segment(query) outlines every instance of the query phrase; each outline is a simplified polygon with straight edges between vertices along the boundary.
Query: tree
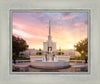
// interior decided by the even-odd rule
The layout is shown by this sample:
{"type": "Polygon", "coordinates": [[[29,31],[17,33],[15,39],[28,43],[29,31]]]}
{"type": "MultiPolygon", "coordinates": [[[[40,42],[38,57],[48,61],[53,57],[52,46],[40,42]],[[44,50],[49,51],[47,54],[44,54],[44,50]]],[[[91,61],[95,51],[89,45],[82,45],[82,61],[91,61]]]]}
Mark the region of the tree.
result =
{"type": "Polygon", "coordinates": [[[32,49],[35,50],[35,48],[32,49]]]}
{"type": "Polygon", "coordinates": [[[88,54],[88,39],[86,37],[85,39],[80,41],[75,45],[74,46],[77,52],[78,51],[81,55],[82,56],[87,56],[88,54]]]}
{"type": "Polygon", "coordinates": [[[62,48],[59,48],[58,53],[58,55],[63,55],[64,54],[61,49],[62,48]]]}
{"type": "Polygon", "coordinates": [[[25,40],[21,38],[17,37],[16,38],[13,34],[12,39],[12,47],[14,55],[13,53],[13,59],[17,59],[15,58],[19,56],[19,52],[22,51],[26,50],[28,47],[28,46],[25,40]]]}
{"type": "Polygon", "coordinates": [[[36,54],[37,55],[42,55],[42,51],[40,47],[38,51],[36,54]]]}
{"type": "Polygon", "coordinates": [[[41,48],[39,48],[40,53],[41,52],[41,48]]]}

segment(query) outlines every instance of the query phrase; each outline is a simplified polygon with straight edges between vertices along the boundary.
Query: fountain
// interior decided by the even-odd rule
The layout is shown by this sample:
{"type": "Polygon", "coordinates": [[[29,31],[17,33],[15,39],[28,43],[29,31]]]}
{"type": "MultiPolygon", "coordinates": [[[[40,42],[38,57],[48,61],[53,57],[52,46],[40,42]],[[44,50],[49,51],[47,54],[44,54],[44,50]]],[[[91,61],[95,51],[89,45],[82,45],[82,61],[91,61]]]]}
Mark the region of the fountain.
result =
{"type": "Polygon", "coordinates": [[[38,58],[38,56],[30,56],[31,62],[30,64],[31,66],[32,67],[44,69],[58,69],[68,67],[70,66],[69,62],[70,60],[70,56],[55,56],[52,60],[52,56],[48,55],[46,56],[48,56],[46,61],[46,57],[45,56],[41,56],[43,57],[38,58]],[[35,58],[35,60],[31,60],[34,59],[35,58]],[[41,58],[41,61],[40,59],[41,58]]]}

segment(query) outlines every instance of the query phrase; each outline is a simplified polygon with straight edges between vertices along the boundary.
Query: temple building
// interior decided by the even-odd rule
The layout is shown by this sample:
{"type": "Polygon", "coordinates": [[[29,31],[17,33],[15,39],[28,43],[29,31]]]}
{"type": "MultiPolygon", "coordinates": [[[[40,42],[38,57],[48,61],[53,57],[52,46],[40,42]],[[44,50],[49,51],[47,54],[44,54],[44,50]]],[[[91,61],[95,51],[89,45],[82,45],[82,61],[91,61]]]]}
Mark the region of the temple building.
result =
{"type": "Polygon", "coordinates": [[[51,32],[51,20],[49,20],[49,33],[47,42],[43,42],[43,51],[47,52],[52,51],[50,52],[55,52],[56,50],[56,43],[52,41],[51,32]]]}
{"type": "MultiPolygon", "coordinates": [[[[44,53],[48,53],[48,54],[52,53],[58,55],[59,50],[56,49],[56,42],[54,42],[52,41],[51,30],[51,22],[49,19],[49,33],[47,42],[43,42],[43,50],[39,51],[38,49],[30,49],[23,51],[22,50],[19,54],[20,57],[25,57],[36,56],[38,52],[39,52],[43,53],[40,55],[46,54],[44,53]],[[49,52],[50,52],[51,53],[49,53],[49,52]],[[53,52],[54,52],[55,53],[53,53],[53,52]]],[[[69,56],[73,57],[77,56],[81,56],[80,53],[72,49],[73,50],[61,50],[62,53],[63,51],[63,56],[69,56]]]]}

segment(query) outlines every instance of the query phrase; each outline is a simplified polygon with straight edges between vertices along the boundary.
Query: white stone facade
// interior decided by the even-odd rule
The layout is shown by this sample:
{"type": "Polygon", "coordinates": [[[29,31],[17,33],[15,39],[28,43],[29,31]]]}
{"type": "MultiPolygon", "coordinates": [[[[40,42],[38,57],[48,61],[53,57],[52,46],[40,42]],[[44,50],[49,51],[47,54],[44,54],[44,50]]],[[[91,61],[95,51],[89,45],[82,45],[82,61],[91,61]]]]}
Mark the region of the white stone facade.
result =
{"type": "MultiPolygon", "coordinates": [[[[48,43],[48,42],[43,42],[43,51],[48,51],[48,46],[49,48],[48,43]]],[[[51,46],[49,47],[52,47],[52,51],[55,52],[56,50],[56,43],[55,42],[51,42],[51,46]]]]}

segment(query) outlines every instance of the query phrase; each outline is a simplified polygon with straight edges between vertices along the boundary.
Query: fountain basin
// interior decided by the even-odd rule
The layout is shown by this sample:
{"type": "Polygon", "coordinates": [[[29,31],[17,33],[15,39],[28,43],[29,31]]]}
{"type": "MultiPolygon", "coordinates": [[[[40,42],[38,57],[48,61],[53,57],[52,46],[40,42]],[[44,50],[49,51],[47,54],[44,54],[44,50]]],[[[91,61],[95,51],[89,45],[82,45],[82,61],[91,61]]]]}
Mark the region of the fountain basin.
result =
{"type": "Polygon", "coordinates": [[[56,69],[68,67],[70,66],[69,63],[70,62],[31,62],[30,67],[43,69],[56,69]]]}
{"type": "Polygon", "coordinates": [[[55,56],[56,58],[56,60],[52,60],[50,55],[49,57],[48,55],[49,59],[47,60],[48,61],[44,60],[44,56],[30,56],[30,67],[44,69],[56,69],[68,67],[70,66],[69,62],[70,60],[70,56],[55,56]]]}

